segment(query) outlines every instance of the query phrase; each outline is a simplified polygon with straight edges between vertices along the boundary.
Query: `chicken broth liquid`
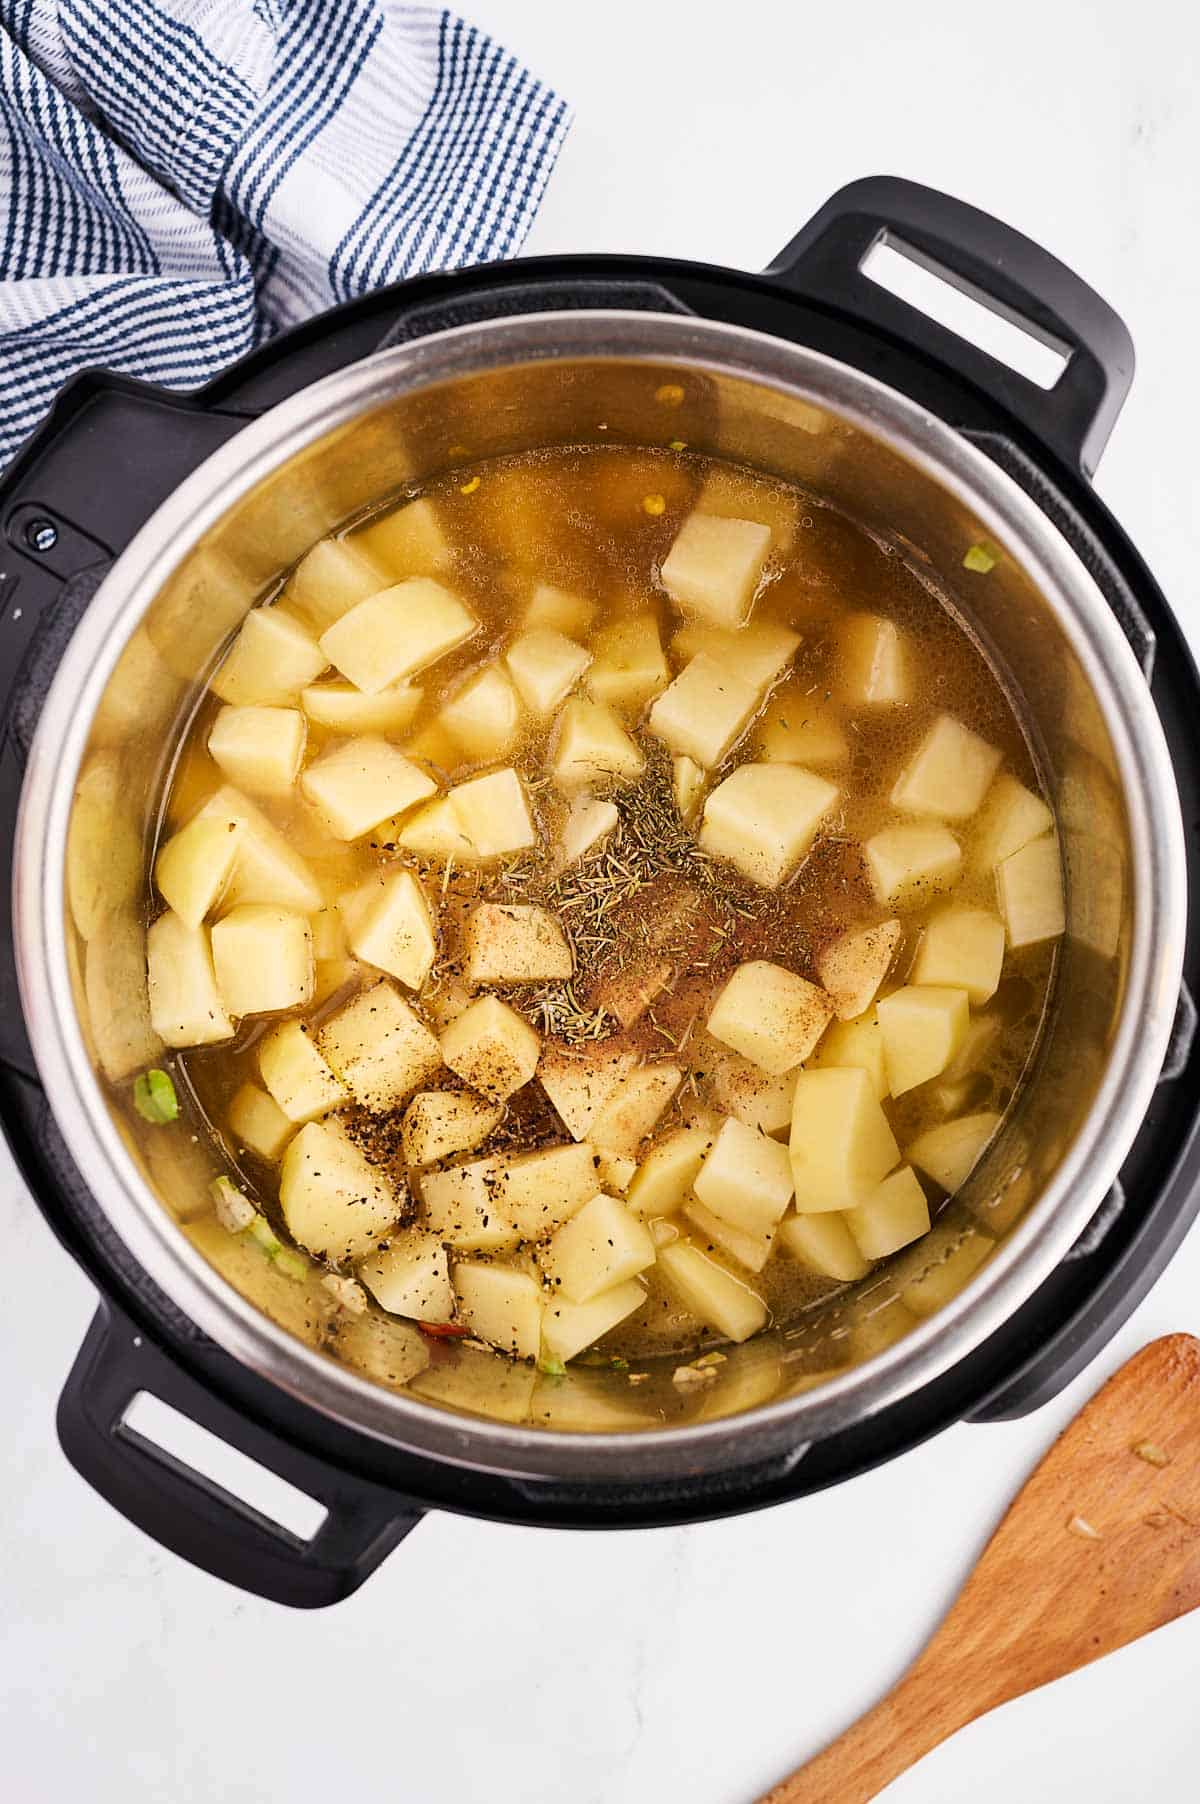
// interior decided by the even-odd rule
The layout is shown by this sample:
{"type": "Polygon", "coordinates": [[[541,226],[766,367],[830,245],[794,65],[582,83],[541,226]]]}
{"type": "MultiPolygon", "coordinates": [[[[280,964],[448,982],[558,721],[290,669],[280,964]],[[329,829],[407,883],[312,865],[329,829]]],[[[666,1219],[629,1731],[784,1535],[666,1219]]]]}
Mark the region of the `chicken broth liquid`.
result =
{"type": "Polygon", "coordinates": [[[230,1176],[217,1195],[217,1226],[322,1295],[324,1342],[377,1377],[437,1393],[429,1373],[486,1348],[552,1376],[568,1363],[672,1361],[794,1320],[926,1232],[1011,1105],[1039,1029],[1062,921],[1056,845],[1020,721],[981,649],[900,555],[812,496],[695,455],[618,449],[553,451],[480,463],[314,551],[236,640],[192,719],[164,801],[159,840],[150,965],[152,1009],[187,1104],[222,1145],[230,1176]]]}

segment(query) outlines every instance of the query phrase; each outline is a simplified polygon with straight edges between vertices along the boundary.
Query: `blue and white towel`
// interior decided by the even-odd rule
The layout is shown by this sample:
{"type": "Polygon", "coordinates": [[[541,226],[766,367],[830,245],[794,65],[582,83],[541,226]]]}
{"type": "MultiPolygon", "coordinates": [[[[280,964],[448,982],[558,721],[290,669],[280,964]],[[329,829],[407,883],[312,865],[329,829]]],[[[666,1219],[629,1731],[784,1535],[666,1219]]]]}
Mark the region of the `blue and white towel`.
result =
{"type": "Polygon", "coordinates": [[[0,385],[0,466],[11,457],[71,373],[97,364],[182,389],[200,384],[269,335],[322,308],[414,273],[514,254],[530,226],[568,125],[566,104],[491,39],[450,12],[380,0],[0,0],[0,385]]]}

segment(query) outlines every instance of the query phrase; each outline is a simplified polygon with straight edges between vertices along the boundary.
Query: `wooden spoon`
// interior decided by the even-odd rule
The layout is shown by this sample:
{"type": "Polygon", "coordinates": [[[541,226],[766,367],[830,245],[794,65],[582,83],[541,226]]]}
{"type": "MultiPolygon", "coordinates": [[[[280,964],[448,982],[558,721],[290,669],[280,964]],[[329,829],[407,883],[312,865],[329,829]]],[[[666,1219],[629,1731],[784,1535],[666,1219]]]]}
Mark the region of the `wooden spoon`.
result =
{"type": "Polygon", "coordinates": [[[1133,1358],[1105,1385],[1055,1443],[1008,1510],[940,1628],[895,1689],[827,1749],[772,1790],[759,1804],[864,1804],[952,1733],[1001,1704],[1071,1672],[1200,1606],[1200,1339],[1179,1333],[1156,1340],[1133,1358]]]}

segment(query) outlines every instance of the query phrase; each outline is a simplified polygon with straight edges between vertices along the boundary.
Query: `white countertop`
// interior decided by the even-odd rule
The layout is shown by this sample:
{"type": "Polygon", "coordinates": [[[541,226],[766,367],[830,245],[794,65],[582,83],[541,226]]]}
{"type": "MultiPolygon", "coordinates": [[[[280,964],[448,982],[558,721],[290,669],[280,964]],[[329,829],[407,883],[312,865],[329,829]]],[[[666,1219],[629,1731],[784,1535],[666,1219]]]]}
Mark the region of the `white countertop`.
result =
{"type": "MultiPolygon", "coordinates": [[[[0,1227],[10,1278],[0,1319],[0,1416],[10,1449],[0,1505],[0,1786],[14,1804],[55,1804],[79,1794],[99,1804],[293,1804],[370,1794],[422,1804],[742,1804],[864,1709],[895,1679],[935,1623],[1013,1491],[1057,1431],[1109,1371],[1157,1333],[1200,1326],[1200,1239],[1195,1236],[1108,1352],[1056,1402],[1020,1424],[961,1428],[848,1487],[760,1515],[683,1530],[606,1536],[516,1530],[442,1516],[428,1520],[356,1597],[333,1611],[304,1617],[242,1597],[156,1549],[97,1499],[69,1469],[53,1438],[54,1401],[92,1310],[91,1289],[57,1246],[2,1153],[0,1227]]],[[[965,4],[798,6],[752,0],[725,7],[613,0],[588,10],[536,0],[477,0],[472,13],[574,101],[577,120],[527,250],[656,252],[759,269],[836,186],[863,173],[900,173],[969,197],[1055,250],[1123,312],[1138,345],[1139,373],[1098,482],[1200,642],[1196,596],[1195,331],[1200,312],[1199,24],[1183,7],[1150,16],[1122,0],[1047,5],[1011,0],[987,19],[965,4]]],[[[1015,1796],[1106,1804],[1183,1804],[1196,1796],[1200,1619],[1186,1620],[961,1734],[886,1794],[898,1804],[1006,1804],[1015,1796]]]]}

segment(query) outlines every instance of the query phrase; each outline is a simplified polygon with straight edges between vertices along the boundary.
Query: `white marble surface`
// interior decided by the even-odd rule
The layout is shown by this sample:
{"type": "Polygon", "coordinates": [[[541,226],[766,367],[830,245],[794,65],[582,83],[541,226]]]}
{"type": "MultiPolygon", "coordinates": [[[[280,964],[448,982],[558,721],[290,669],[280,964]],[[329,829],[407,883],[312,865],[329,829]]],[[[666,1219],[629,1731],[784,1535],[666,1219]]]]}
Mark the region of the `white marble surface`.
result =
{"type": "MultiPolygon", "coordinates": [[[[0,1506],[0,1787],[13,1804],[51,1804],[81,1794],[101,1804],[306,1804],[359,1790],[418,1804],[740,1804],[873,1701],[914,1653],[1026,1470],[1103,1374],[1157,1332],[1200,1327],[1200,1241],[1195,1236],[1106,1356],[1054,1404],[1023,1424],[959,1429],[851,1487],[754,1517],[682,1530],[608,1536],[540,1533],[432,1518],[359,1595],[336,1611],[304,1618],[242,1598],[156,1550],[96,1499],[68,1469],[53,1440],[54,1398],[92,1309],[89,1287],[53,1242],[5,1156],[0,1174],[0,1233],[10,1277],[0,1321],[0,1415],[9,1450],[0,1506]]],[[[659,252],[759,268],[836,185],[864,172],[900,172],[971,197],[1051,246],[1121,308],[1138,341],[1139,377],[1099,481],[1196,632],[1195,326],[1199,314],[1200,26],[1185,7],[1010,2],[987,16],[964,4],[800,6],[750,0],[726,7],[611,0],[590,10],[529,0],[478,0],[473,12],[572,96],[579,116],[528,249],[659,252]]],[[[1014,1796],[1108,1804],[1183,1804],[1197,1795],[1199,1622],[1193,1619],[991,1717],[936,1753],[887,1795],[901,1804],[1006,1804],[1014,1796]]]]}

